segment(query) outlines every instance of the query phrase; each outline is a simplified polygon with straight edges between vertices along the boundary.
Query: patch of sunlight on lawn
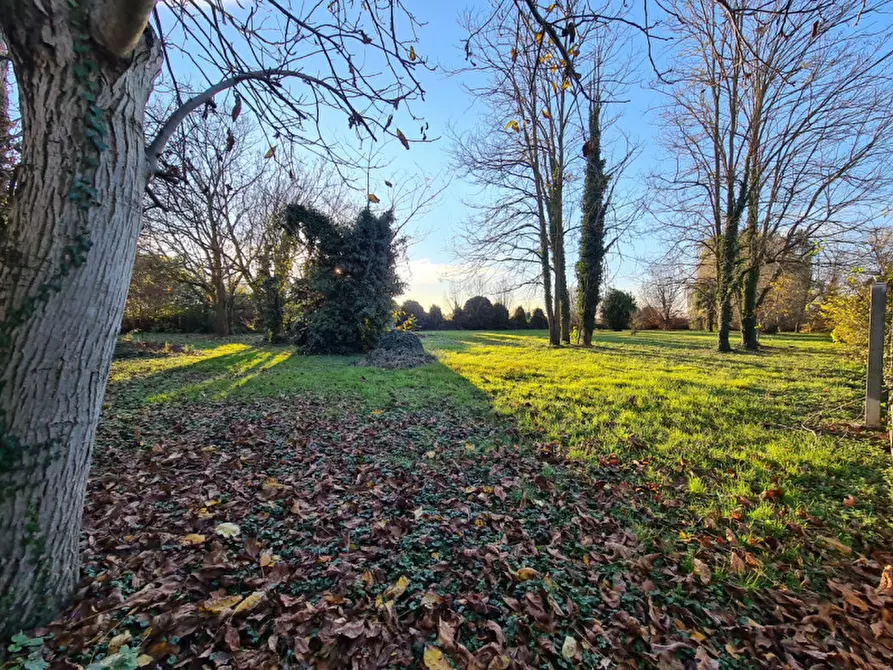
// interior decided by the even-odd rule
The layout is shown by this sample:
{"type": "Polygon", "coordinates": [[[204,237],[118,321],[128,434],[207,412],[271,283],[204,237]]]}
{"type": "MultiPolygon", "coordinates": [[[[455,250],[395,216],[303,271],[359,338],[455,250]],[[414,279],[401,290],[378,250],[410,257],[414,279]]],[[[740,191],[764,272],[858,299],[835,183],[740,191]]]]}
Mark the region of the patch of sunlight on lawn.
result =
{"type": "MultiPolygon", "coordinates": [[[[757,506],[765,490],[781,489],[788,508],[805,510],[840,527],[844,533],[870,533],[891,502],[888,460],[875,443],[822,432],[821,425],[857,419],[861,406],[862,368],[824,335],[780,335],[763,338],[764,350],[757,354],[740,352],[724,355],[713,351],[715,335],[704,333],[597,333],[593,349],[576,347],[548,348],[544,334],[512,333],[434,333],[425,338],[426,347],[447,366],[489,394],[498,412],[515,418],[521,427],[566,445],[575,457],[590,460],[615,453],[625,462],[647,462],[648,478],[682,488],[703,516],[727,516],[745,498],[757,506]],[[849,494],[865,502],[858,512],[841,504],[849,494]]],[[[761,503],[749,515],[754,524],[774,533],[786,524],[783,507],[771,507],[774,516],[769,520],[761,503]]]]}

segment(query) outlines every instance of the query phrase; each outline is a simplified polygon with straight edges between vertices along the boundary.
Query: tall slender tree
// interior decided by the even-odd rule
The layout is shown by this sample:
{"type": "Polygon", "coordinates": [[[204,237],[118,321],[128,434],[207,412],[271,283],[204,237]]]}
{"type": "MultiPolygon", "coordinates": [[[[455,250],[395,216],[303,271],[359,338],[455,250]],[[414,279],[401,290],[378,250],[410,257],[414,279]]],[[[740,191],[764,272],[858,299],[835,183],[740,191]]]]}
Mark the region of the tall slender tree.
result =
{"type": "Polygon", "coordinates": [[[582,341],[584,346],[590,347],[595,326],[605,259],[605,218],[607,206],[606,197],[608,186],[608,176],[606,172],[606,163],[602,153],[601,130],[601,100],[597,95],[591,104],[589,119],[589,139],[586,144],[588,152],[583,195],[580,252],[580,259],[577,265],[577,275],[579,302],[582,324],[582,341]]]}
{"type": "MultiPolygon", "coordinates": [[[[539,271],[536,280],[543,286],[545,310],[549,321],[550,344],[569,343],[572,308],[568,284],[566,243],[569,202],[575,199],[568,179],[579,163],[579,153],[573,148],[584,131],[577,122],[578,102],[560,55],[563,51],[577,55],[586,49],[586,31],[566,30],[561,34],[546,35],[527,8],[493,0],[490,11],[465,21],[470,36],[465,50],[477,69],[492,75],[486,85],[472,90],[488,104],[488,128],[479,135],[465,136],[457,144],[457,162],[485,188],[495,190],[498,196],[477,206],[482,215],[472,217],[462,248],[471,250],[482,262],[537,263],[539,271]]],[[[556,10],[571,17],[583,4],[573,1],[556,10]]]]}

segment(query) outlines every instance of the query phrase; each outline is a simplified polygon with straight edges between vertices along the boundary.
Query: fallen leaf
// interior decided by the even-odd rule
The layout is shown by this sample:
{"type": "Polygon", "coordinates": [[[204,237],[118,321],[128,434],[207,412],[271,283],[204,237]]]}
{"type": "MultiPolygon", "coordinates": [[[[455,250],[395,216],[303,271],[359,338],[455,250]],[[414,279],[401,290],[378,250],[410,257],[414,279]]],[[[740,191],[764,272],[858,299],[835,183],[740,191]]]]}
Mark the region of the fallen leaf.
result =
{"type": "Polygon", "coordinates": [[[176,655],[180,652],[180,647],[169,642],[165,641],[159,641],[152,644],[147,650],[147,654],[157,661],[158,660],[167,656],[176,655]]]}
{"type": "Polygon", "coordinates": [[[575,658],[578,652],[578,646],[576,640],[570,636],[566,636],[563,643],[561,652],[563,657],[568,660],[571,660],[575,658]]]}
{"type": "Polygon", "coordinates": [[[455,647],[455,635],[456,631],[454,626],[453,626],[443,619],[440,619],[438,625],[438,643],[449,650],[455,647]]]}
{"type": "Polygon", "coordinates": [[[224,522],[216,525],[215,532],[219,535],[228,538],[234,538],[239,536],[240,532],[240,528],[237,524],[229,522],[224,522]]]}
{"type": "Polygon", "coordinates": [[[206,539],[205,535],[192,533],[182,537],[181,542],[182,545],[198,545],[204,543],[206,539]]]}
{"type": "Polygon", "coordinates": [[[409,582],[406,576],[402,576],[398,578],[397,582],[385,591],[385,597],[395,599],[404,594],[407,589],[409,582]]]}
{"type": "Polygon", "coordinates": [[[536,570],[528,567],[521,567],[516,572],[512,573],[515,578],[522,582],[527,581],[538,578],[541,575],[536,570]]]}
{"type": "Polygon", "coordinates": [[[254,592],[243,600],[234,610],[234,615],[251,611],[258,606],[265,596],[264,592],[254,592]]]}
{"type": "Polygon", "coordinates": [[[207,600],[199,605],[198,610],[203,613],[215,615],[219,614],[224,610],[235,606],[243,600],[243,596],[239,595],[226,596],[218,597],[207,600]]]}
{"type": "Polygon", "coordinates": [[[889,593],[893,592],[893,565],[886,565],[881,576],[879,585],[876,590],[881,593],[889,593]]]}
{"type": "Polygon", "coordinates": [[[784,490],[780,488],[774,488],[765,490],[762,495],[764,499],[769,501],[776,502],[781,501],[784,496],[784,490]]]}
{"type": "Polygon", "coordinates": [[[732,552],[731,557],[731,570],[738,575],[743,574],[746,570],[746,563],[737,552],[732,552]]]}
{"type": "Polygon", "coordinates": [[[434,607],[443,603],[443,598],[437,594],[431,592],[427,592],[423,597],[421,601],[423,606],[429,609],[433,609],[434,607]]]}
{"type": "Polygon", "coordinates": [[[452,670],[452,667],[445,657],[442,651],[435,647],[429,646],[425,648],[423,659],[426,668],[430,670],[452,670]]]}
{"type": "Polygon", "coordinates": [[[128,630],[113,637],[108,644],[108,652],[110,655],[115,654],[120,650],[122,646],[129,643],[132,639],[132,635],[128,630]]]}
{"type": "Polygon", "coordinates": [[[849,555],[853,553],[853,549],[834,538],[823,536],[816,538],[831,548],[836,550],[843,554],[849,555]]]}
{"type": "Polygon", "coordinates": [[[706,585],[710,583],[712,576],[712,571],[704,562],[694,557],[693,562],[693,571],[698,577],[702,584],[706,585]]]}

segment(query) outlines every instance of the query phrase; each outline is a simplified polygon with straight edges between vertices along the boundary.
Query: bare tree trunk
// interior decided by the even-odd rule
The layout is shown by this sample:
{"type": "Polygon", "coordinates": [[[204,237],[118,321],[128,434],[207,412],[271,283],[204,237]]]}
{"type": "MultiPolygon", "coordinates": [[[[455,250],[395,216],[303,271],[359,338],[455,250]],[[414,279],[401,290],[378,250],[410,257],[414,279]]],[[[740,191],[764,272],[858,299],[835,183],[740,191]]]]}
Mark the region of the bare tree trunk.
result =
{"type": "Polygon", "coordinates": [[[212,281],[214,288],[213,304],[214,310],[214,333],[220,336],[227,336],[231,334],[230,323],[231,325],[231,312],[229,308],[230,297],[219,265],[212,270],[212,281]]]}
{"type": "MultiPolygon", "coordinates": [[[[534,176],[534,184],[536,192],[536,204],[539,223],[540,254],[542,269],[542,278],[544,287],[546,316],[548,322],[549,340],[550,346],[560,346],[560,324],[553,300],[550,254],[551,234],[551,220],[547,211],[546,192],[539,165],[539,156],[540,146],[537,128],[537,124],[532,124],[532,130],[529,137],[530,153],[530,166],[534,176]]],[[[556,284],[554,297],[560,299],[560,295],[556,284]]],[[[520,105],[520,93],[517,97],[520,105]]]]}
{"type": "Polygon", "coordinates": [[[737,257],[738,218],[731,212],[727,215],[721,247],[721,253],[719,258],[717,299],[718,333],[717,349],[721,352],[731,352],[730,335],[733,309],[732,300],[735,287],[735,268],[737,257]]]}
{"type": "Polygon", "coordinates": [[[561,329],[561,338],[564,344],[570,344],[571,326],[571,313],[570,298],[566,275],[566,265],[565,254],[563,246],[563,230],[562,232],[561,255],[560,264],[556,261],[560,274],[561,284],[561,299],[560,303],[561,329]]]}
{"type": "Polygon", "coordinates": [[[542,274],[544,293],[545,308],[549,331],[549,337],[550,345],[559,345],[560,341],[560,333],[554,310],[551,276],[549,247],[545,221],[541,212],[540,219],[540,252],[542,268],[542,274]]]}
{"type": "Polygon", "coordinates": [[[72,47],[74,39],[64,11],[48,15],[42,29],[6,31],[18,85],[25,137],[19,183],[11,204],[10,219],[0,245],[0,501],[0,638],[38,623],[55,612],[68,596],[78,580],[79,532],[93,439],[103,400],[111,357],[122,316],[140,227],[142,198],[147,179],[143,125],[144,111],[160,62],[159,45],[147,33],[131,58],[119,61],[92,54],[95,68],[86,75],[72,47]],[[103,113],[94,127],[106,128],[106,135],[90,136],[88,124],[92,96],[103,113]],[[86,179],[79,190],[72,190],[77,178],[86,179]]]}
{"type": "Polygon", "coordinates": [[[566,344],[570,344],[570,313],[569,294],[566,276],[566,264],[564,246],[564,234],[562,218],[562,189],[554,183],[549,194],[548,213],[550,221],[550,232],[555,279],[556,319],[559,323],[561,341],[566,344]]]}

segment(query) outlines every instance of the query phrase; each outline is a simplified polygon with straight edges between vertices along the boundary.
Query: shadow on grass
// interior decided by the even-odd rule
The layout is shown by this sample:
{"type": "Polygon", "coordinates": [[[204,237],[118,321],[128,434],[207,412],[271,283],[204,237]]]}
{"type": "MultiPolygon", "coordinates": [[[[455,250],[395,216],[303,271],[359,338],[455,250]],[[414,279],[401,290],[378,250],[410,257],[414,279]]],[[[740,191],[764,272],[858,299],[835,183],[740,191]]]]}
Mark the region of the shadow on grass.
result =
{"type": "Polygon", "coordinates": [[[489,399],[486,393],[446,366],[436,361],[416,368],[388,370],[357,365],[361,356],[302,356],[290,347],[243,345],[244,349],[228,353],[214,354],[201,358],[187,355],[171,356],[164,360],[142,362],[124,358],[120,364],[134,366],[128,377],[109,383],[109,397],[115,407],[135,407],[156,403],[174,403],[207,400],[221,400],[230,397],[258,397],[308,393],[321,396],[350,395],[371,406],[378,408],[399,405],[415,407],[446,402],[478,411],[489,411],[489,399]]]}

